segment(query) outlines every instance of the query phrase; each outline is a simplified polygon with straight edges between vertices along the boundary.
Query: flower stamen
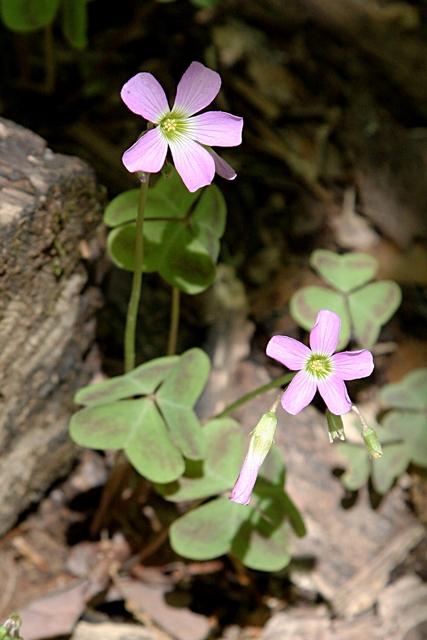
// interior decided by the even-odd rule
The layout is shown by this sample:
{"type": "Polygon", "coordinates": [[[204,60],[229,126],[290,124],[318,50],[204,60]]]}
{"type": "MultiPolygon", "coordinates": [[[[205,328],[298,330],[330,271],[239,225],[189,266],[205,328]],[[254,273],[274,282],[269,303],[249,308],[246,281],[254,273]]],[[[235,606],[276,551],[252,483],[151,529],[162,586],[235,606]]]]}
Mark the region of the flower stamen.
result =
{"type": "Polygon", "coordinates": [[[313,371],[320,371],[324,369],[322,361],[318,360],[313,360],[309,365],[313,371]]]}
{"type": "Polygon", "coordinates": [[[176,131],[177,125],[177,123],[175,119],[168,118],[162,122],[161,126],[166,133],[170,133],[176,131]]]}
{"type": "Polygon", "coordinates": [[[305,366],[306,371],[313,377],[319,380],[327,378],[331,375],[333,368],[332,362],[330,357],[321,355],[317,353],[313,353],[308,359],[305,366]]]}

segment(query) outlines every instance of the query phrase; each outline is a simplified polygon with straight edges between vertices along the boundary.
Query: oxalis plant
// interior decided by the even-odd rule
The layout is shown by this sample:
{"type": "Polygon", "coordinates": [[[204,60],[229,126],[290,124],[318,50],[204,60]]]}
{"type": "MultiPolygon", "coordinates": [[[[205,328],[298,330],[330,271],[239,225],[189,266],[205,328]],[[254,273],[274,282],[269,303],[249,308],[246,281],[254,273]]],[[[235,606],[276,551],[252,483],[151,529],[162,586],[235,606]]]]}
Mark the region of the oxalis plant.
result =
{"type": "Polygon", "coordinates": [[[386,493],[391,487],[396,478],[400,476],[411,463],[420,467],[427,467],[427,368],[418,368],[408,373],[401,381],[385,385],[380,391],[381,413],[376,429],[384,454],[374,466],[363,448],[351,443],[340,443],[337,448],[347,461],[347,467],[342,479],[344,486],[351,491],[360,489],[371,476],[372,487],[380,494],[386,493]]]}
{"type": "MultiPolygon", "coordinates": [[[[75,413],[70,424],[70,434],[77,443],[94,449],[119,451],[111,476],[116,484],[125,460],[168,501],[181,503],[181,514],[170,526],[170,543],[176,552],[187,559],[206,560],[228,553],[249,568],[268,571],[281,570],[290,561],[290,534],[304,535],[305,527],[298,510],[284,490],[285,472],[282,456],[274,445],[278,406],[295,415],[310,403],[318,389],[326,404],[330,439],[345,438],[341,415],[355,408],[348,395],[344,381],[370,376],[374,367],[372,354],[366,349],[336,353],[342,323],[338,314],[324,306],[317,314],[307,346],[287,336],[273,336],[267,347],[267,353],[291,371],[243,397],[202,424],[193,408],[204,388],[210,372],[210,360],[198,347],[175,355],[180,291],[193,295],[205,290],[213,282],[226,218],[226,204],[218,187],[212,184],[215,173],[231,181],[237,174],[210,146],[232,147],[241,144],[243,118],[217,111],[198,113],[213,101],[222,85],[219,74],[194,61],[179,82],[172,110],[161,86],[150,73],[139,73],[125,84],[120,95],[129,109],[149,122],[145,131],[123,157],[124,166],[140,179],[140,187],[117,196],[106,209],[104,219],[111,228],[107,244],[114,263],[134,273],[126,321],[124,344],[124,374],[79,390],[75,401],[84,407],[75,413]],[[158,272],[172,287],[171,325],[167,355],[135,366],[135,336],[143,272],[158,272]],[[254,428],[242,468],[243,435],[240,425],[230,416],[237,406],[275,387],[281,391],[254,428]],[[149,187],[149,175],[163,171],[153,187],[149,187]],[[168,150],[174,165],[167,163],[168,150]]],[[[382,452],[374,431],[362,422],[362,435],[370,455],[378,458],[382,452]]]]}
{"type": "Polygon", "coordinates": [[[336,312],[342,320],[338,347],[345,348],[352,337],[361,347],[371,349],[377,341],[381,328],[393,315],[401,303],[401,291],[399,285],[392,280],[372,281],[378,272],[378,262],[372,255],[358,252],[339,255],[324,249],[317,249],[311,255],[310,264],[327,286],[312,285],[301,288],[292,297],[290,303],[290,311],[297,323],[306,330],[310,329],[320,309],[327,308],[336,312]]]}

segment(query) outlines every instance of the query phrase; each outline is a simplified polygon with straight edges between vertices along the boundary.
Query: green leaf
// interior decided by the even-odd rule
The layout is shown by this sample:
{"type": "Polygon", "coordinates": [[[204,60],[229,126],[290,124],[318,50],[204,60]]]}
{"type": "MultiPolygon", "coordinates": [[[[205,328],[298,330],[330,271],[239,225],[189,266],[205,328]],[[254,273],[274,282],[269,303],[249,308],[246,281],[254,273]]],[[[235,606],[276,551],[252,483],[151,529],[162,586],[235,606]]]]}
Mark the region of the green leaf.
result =
{"type": "Polygon", "coordinates": [[[278,486],[282,490],[285,482],[285,469],[282,455],[278,447],[273,444],[260,469],[259,475],[272,484],[278,486]]]}
{"type": "Polygon", "coordinates": [[[167,376],[173,367],[179,360],[179,356],[167,356],[152,360],[137,367],[129,373],[111,378],[96,384],[90,385],[78,391],[75,397],[75,402],[79,404],[88,405],[98,405],[107,403],[116,400],[149,394],[154,392],[159,385],[167,376]]]}
{"type": "Polygon", "coordinates": [[[385,385],[380,392],[380,400],[387,406],[398,409],[419,410],[425,410],[427,407],[427,368],[419,368],[412,371],[404,377],[404,379],[398,382],[385,385]]]}
{"type": "Polygon", "coordinates": [[[130,271],[134,271],[135,262],[134,258],[136,242],[136,222],[131,222],[115,228],[108,234],[107,243],[108,252],[114,263],[121,268],[130,271]]]}
{"type": "Polygon", "coordinates": [[[374,460],[372,464],[372,483],[376,491],[380,494],[386,493],[391,487],[394,481],[398,476],[405,471],[409,464],[411,456],[405,443],[394,443],[383,446],[383,456],[374,460]]]}
{"type": "Polygon", "coordinates": [[[179,477],[184,470],[184,461],[178,449],[172,440],[164,422],[153,402],[147,398],[142,398],[137,400],[123,400],[97,406],[91,406],[81,410],[74,414],[70,423],[70,434],[74,441],[81,445],[96,449],[123,449],[131,462],[137,470],[151,481],[164,483],[173,481],[179,477]]]}
{"type": "Polygon", "coordinates": [[[113,450],[124,448],[130,429],[139,422],[140,416],[144,415],[148,402],[145,398],[138,400],[123,400],[97,406],[88,407],[76,412],[72,417],[70,423],[70,434],[74,441],[84,446],[96,449],[109,449],[113,450]]]}
{"type": "Polygon", "coordinates": [[[401,301],[401,291],[399,286],[394,281],[382,281],[369,284],[362,288],[350,294],[348,299],[351,317],[355,332],[356,339],[361,346],[369,349],[375,344],[379,335],[382,325],[388,321],[400,305],[401,301]]]}
{"type": "Polygon", "coordinates": [[[144,268],[148,271],[157,270],[168,283],[191,295],[199,293],[213,283],[216,271],[215,262],[209,254],[209,252],[194,235],[191,228],[180,222],[162,222],[145,224],[146,250],[144,262],[144,268]],[[157,238],[155,240],[152,231],[156,231],[157,238]]]}
{"type": "Polygon", "coordinates": [[[383,418],[382,423],[386,429],[396,434],[396,438],[400,439],[404,442],[408,449],[412,462],[420,466],[427,467],[427,413],[414,411],[390,411],[383,418]]]}
{"type": "Polygon", "coordinates": [[[357,288],[373,279],[377,272],[378,268],[378,264],[376,259],[368,254],[360,253],[349,253],[342,255],[323,249],[317,249],[311,254],[310,261],[311,266],[320,274],[325,281],[343,293],[347,293],[357,288]]]}
{"type": "Polygon", "coordinates": [[[87,8],[87,4],[88,0],[62,0],[61,6],[62,12],[62,28],[65,36],[72,46],[79,50],[84,49],[87,45],[87,29],[88,25],[87,8]]]}
{"type": "Polygon", "coordinates": [[[0,6],[1,16],[6,27],[14,31],[21,32],[25,32],[35,30],[46,26],[52,23],[55,18],[61,0],[1,0],[0,6]]]}
{"type": "Polygon", "coordinates": [[[226,206],[225,201],[221,192],[216,185],[211,185],[205,188],[190,218],[190,226],[194,233],[198,239],[208,252],[213,261],[216,262],[220,251],[220,244],[219,240],[222,236],[225,230],[226,218],[226,206]]]}
{"type": "MultiPolygon", "coordinates": [[[[289,564],[291,557],[290,532],[288,523],[284,523],[280,526],[275,526],[260,517],[256,527],[249,521],[245,521],[234,538],[231,549],[231,553],[235,556],[246,566],[255,570],[271,572],[274,571],[279,571],[289,564]]],[[[270,515],[272,510],[267,510],[267,514],[270,515]]]]}
{"type": "MultiPolygon", "coordinates": [[[[145,221],[144,228],[144,271],[149,272],[157,271],[168,283],[191,295],[198,294],[212,284],[216,271],[214,262],[208,252],[192,233],[189,228],[178,222],[159,221],[155,225],[145,221]]],[[[109,234],[107,242],[109,254],[117,266],[130,271],[134,271],[134,263],[136,228],[136,224],[132,222],[113,229],[109,234]]]]}
{"type": "Polygon", "coordinates": [[[175,441],[185,457],[194,460],[204,459],[206,455],[206,444],[205,437],[197,417],[191,408],[199,397],[206,383],[210,369],[210,362],[208,357],[201,349],[193,348],[184,353],[170,372],[156,395],[156,399],[175,441]]]}
{"type": "Polygon", "coordinates": [[[209,497],[231,489],[236,481],[240,470],[243,439],[240,425],[231,418],[210,420],[203,428],[206,439],[207,449],[207,455],[205,461],[186,461],[186,469],[183,476],[174,483],[166,485],[156,485],[156,490],[169,501],[178,502],[209,497]]]}
{"type": "MultiPolygon", "coordinates": [[[[224,232],[226,215],[226,204],[220,191],[214,184],[194,193],[189,193],[175,169],[170,178],[160,177],[153,189],[148,190],[144,226],[144,270],[148,272],[158,271],[166,281],[187,293],[194,294],[202,291],[213,282],[215,275],[215,265],[220,249],[220,239],[224,232]]],[[[134,270],[134,257],[136,228],[135,223],[139,194],[139,190],[132,190],[115,198],[108,206],[104,215],[104,223],[115,227],[110,233],[108,239],[108,247],[111,257],[117,265],[130,271],[134,270]]]]}
{"type": "Polygon", "coordinates": [[[292,297],[290,301],[290,312],[297,323],[303,328],[309,331],[313,328],[318,312],[322,309],[328,309],[338,314],[341,319],[341,326],[339,342],[337,348],[338,350],[342,349],[348,344],[351,334],[351,323],[345,299],[341,294],[325,287],[317,286],[307,286],[297,291],[292,297]]]}
{"type": "Polygon", "coordinates": [[[129,433],[124,450],[129,460],[138,472],[153,482],[167,483],[173,481],[181,476],[185,468],[185,464],[182,456],[173,441],[163,419],[153,402],[147,402],[148,407],[143,418],[129,433]]]}
{"type": "Polygon", "coordinates": [[[203,192],[199,190],[195,192],[191,193],[187,189],[177,171],[172,166],[172,170],[168,178],[161,176],[153,188],[149,190],[149,194],[147,198],[146,217],[147,219],[165,216],[180,219],[188,214],[193,207],[194,203],[200,198],[203,192]]]}
{"type": "Polygon", "coordinates": [[[103,221],[107,226],[114,227],[121,225],[128,222],[135,221],[137,216],[138,205],[140,194],[140,189],[133,189],[124,192],[115,197],[106,207],[103,217],[103,221]]]}
{"type": "Polygon", "coordinates": [[[359,489],[367,483],[370,473],[370,461],[368,453],[365,447],[360,446],[347,443],[339,443],[335,445],[335,450],[347,460],[347,468],[341,480],[345,487],[350,491],[354,491],[359,489]]]}
{"type": "MultiPolygon", "coordinates": [[[[256,570],[271,571],[280,570],[290,562],[290,548],[289,539],[290,531],[289,520],[293,520],[302,536],[305,529],[298,512],[281,487],[260,476],[255,486],[253,497],[257,507],[240,505],[221,497],[191,511],[173,523],[171,530],[171,545],[176,552],[185,557],[196,560],[210,559],[230,552],[247,566],[256,570]]],[[[282,471],[279,475],[283,478],[283,462],[282,471]]]]}
{"type": "Polygon", "coordinates": [[[246,508],[231,501],[226,498],[220,497],[205,504],[177,519],[172,525],[170,531],[170,543],[175,552],[184,557],[194,560],[206,560],[215,558],[225,554],[230,550],[232,540],[247,515],[246,508]]]}
{"type": "MultiPolygon", "coordinates": [[[[286,519],[290,522],[295,532],[299,537],[303,537],[306,533],[306,529],[301,514],[295,505],[283,489],[283,482],[279,481],[276,485],[267,479],[265,474],[264,464],[255,485],[253,496],[257,503],[260,510],[265,514],[268,509],[272,499],[274,502],[273,515],[268,517],[268,521],[279,524],[286,519]]],[[[282,464],[282,472],[281,476],[283,477],[283,461],[282,464]]],[[[279,455],[281,456],[280,452],[276,449],[279,455]]]]}

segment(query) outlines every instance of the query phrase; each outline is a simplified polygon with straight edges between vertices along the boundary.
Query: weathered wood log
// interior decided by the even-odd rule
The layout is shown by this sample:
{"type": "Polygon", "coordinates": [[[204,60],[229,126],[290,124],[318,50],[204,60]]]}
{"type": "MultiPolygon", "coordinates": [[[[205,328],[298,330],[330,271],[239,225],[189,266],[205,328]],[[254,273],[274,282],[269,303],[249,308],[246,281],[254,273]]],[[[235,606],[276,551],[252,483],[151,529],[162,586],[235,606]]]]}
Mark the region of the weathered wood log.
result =
{"type": "Polygon", "coordinates": [[[69,469],[76,449],[67,434],[68,422],[73,409],[73,395],[78,388],[86,384],[91,374],[90,366],[83,359],[94,340],[95,325],[94,314],[97,298],[94,288],[86,288],[87,274],[80,250],[81,242],[92,237],[101,219],[101,195],[91,168],[79,159],[53,153],[42,138],[18,125],[0,118],[0,492],[0,534],[5,533],[15,522],[20,513],[41,496],[48,486],[69,469]]]}

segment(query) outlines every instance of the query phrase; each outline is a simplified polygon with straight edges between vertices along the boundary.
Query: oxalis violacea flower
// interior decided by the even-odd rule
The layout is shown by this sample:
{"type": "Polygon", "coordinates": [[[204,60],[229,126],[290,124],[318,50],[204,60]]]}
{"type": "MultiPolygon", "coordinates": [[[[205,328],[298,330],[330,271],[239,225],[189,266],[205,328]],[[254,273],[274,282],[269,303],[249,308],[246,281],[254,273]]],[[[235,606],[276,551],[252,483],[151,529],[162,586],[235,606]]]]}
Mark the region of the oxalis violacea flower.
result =
{"type": "Polygon", "coordinates": [[[295,339],[285,336],[274,336],[269,342],[266,349],[267,355],[278,361],[291,370],[298,371],[281,398],[282,407],[291,414],[295,415],[310,403],[318,390],[330,412],[336,415],[341,415],[351,410],[352,404],[346,388],[345,381],[367,377],[372,373],[374,366],[372,354],[368,350],[348,351],[334,354],[338,342],[341,323],[340,316],[329,310],[320,310],[317,316],[316,322],[310,334],[310,348],[295,339]]]}
{"type": "Polygon", "coordinates": [[[270,411],[263,415],[261,419],[251,434],[249,449],[238,478],[230,495],[230,500],[240,504],[247,505],[249,503],[253,488],[255,484],[259,470],[271,447],[274,441],[274,436],[277,424],[277,418],[274,412],[270,411]]]}
{"type": "Polygon", "coordinates": [[[157,173],[161,170],[165,161],[169,146],[175,167],[189,191],[192,192],[211,183],[216,172],[226,179],[231,180],[236,177],[236,172],[209,147],[213,146],[232,147],[240,144],[243,124],[243,119],[222,111],[210,111],[194,116],[211,103],[219,92],[221,81],[219,74],[198,62],[192,62],[178,84],[174,105],[170,110],[164,90],[152,74],[144,72],[137,74],[124,85],[121,92],[121,97],[130,110],[156,125],[154,129],[146,132],[124,154],[122,160],[129,172],[157,173]]]}

